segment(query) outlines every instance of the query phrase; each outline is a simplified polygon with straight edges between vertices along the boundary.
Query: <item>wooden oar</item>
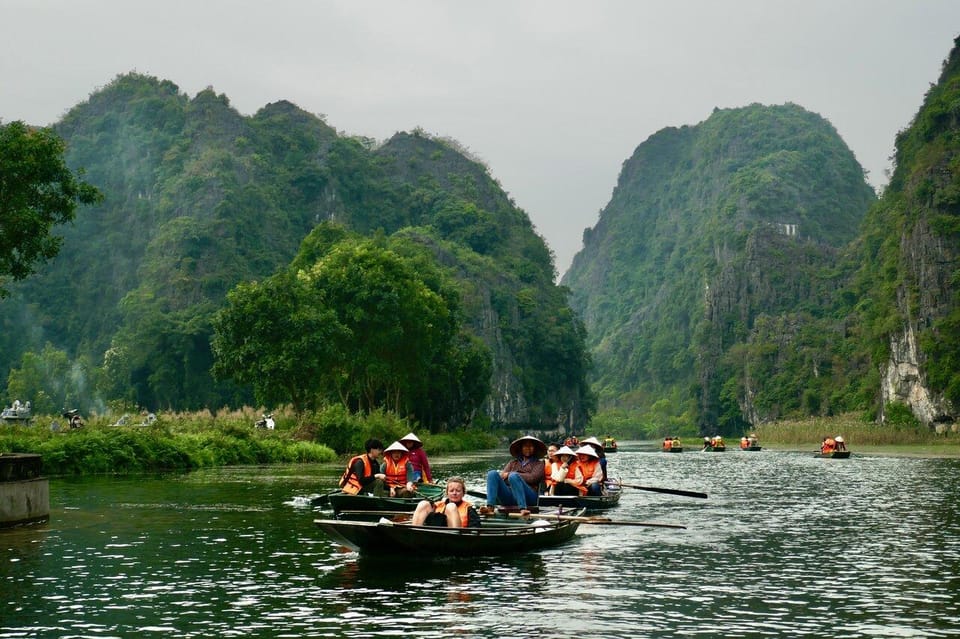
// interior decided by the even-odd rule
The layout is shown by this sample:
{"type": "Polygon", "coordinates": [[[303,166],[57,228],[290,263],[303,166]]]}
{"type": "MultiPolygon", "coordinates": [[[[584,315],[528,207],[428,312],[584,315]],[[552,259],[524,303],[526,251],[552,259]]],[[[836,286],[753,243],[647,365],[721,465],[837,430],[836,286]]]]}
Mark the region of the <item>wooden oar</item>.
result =
{"type": "Polygon", "coordinates": [[[602,517],[588,517],[540,513],[527,515],[519,513],[509,513],[508,516],[512,518],[535,519],[547,519],[569,521],[578,521],[585,524],[598,525],[631,526],[657,527],[681,529],[687,529],[684,525],[652,522],[646,522],[619,520],[614,520],[602,517]]]}
{"type": "Polygon", "coordinates": [[[623,483],[617,484],[624,487],[648,491],[689,497],[705,499],[709,497],[706,493],[679,489],[664,488],[643,486],[623,483]]]}

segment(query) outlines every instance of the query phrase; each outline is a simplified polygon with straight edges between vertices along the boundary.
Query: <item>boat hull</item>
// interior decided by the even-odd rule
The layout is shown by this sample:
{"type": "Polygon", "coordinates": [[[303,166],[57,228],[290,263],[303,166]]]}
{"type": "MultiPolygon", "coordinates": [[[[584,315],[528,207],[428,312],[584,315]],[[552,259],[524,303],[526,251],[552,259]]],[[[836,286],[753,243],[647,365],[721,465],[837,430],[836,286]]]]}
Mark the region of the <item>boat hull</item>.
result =
{"type": "Polygon", "coordinates": [[[364,494],[337,493],[327,496],[335,517],[373,521],[377,520],[382,512],[413,512],[421,500],[426,499],[436,500],[442,496],[443,490],[441,489],[434,494],[434,490],[421,496],[408,498],[392,497],[380,497],[364,494]],[[346,512],[350,514],[341,515],[346,512]]]}
{"type": "Polygon", "coordinates": [[[683,452],[683,447],[671,447],[669,448],[662,448],[662,452],[671,453],[679,453],[683,452]]]}
{"type": "Polygon", "coordinates": [[[577,509],[598,510],[605,510],[617,506],[620,500],[622,493],[618,488],[617,490],[611,490],[607,493],[599,496],[576,496],[540,495],[538,498],[538,507],[558,507],[567,510],[577,509]]]}
{"type": "Polygon", "coordinates": [[[761,451],[762,447],[758,445],[756,446],[751,446],[741,447],[741,450],[746,451],[761,451]]]}
{"type": "Polygon", "coordinates": [[[564,521],[537,526],[526,523],[507,525],[485,521],[480,528],[450,528],[379,522],[333,520],[315,520],[315,524],[333,540],[358,552],[369,555],[463,557],[512,554],[537,550],[562,544],[574,537],[580,521],[564,521]]]}
{"type": "Polygon", "coordinates": [[[840,459],[845,459],[850,457],[850,451],[833,451],[829,453],[818,452],[820,453],[815,453],[815,457],[825,458],[840,459]]]}
{"type": "Polygon", "coordinates": [[[702,452],[723,452],[726,450],[725,446],[710,446],[703,448],[702,452]]]}

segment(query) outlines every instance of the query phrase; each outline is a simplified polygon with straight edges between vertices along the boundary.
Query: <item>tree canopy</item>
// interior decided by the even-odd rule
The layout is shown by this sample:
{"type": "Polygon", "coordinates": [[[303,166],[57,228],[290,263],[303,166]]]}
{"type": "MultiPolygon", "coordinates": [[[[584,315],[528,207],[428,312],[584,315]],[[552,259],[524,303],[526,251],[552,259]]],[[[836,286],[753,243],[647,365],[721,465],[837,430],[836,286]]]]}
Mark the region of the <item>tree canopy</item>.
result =
{"type": "Polygon", "coordinates": [[[59,253],[63,238],[51,234],[53,226],[73,221],[78,204],[94,204],[103,197],[97,189],[83,180],[81,172],[73,173],[64,161],[65,143],[56,133],[47,128],[33,129],[18,121],[0,126],[0,297],[4,297],[10,292],[3,286],[5,278],[20,280],[31,274],[38,262],[49,260],[59,253]]]}

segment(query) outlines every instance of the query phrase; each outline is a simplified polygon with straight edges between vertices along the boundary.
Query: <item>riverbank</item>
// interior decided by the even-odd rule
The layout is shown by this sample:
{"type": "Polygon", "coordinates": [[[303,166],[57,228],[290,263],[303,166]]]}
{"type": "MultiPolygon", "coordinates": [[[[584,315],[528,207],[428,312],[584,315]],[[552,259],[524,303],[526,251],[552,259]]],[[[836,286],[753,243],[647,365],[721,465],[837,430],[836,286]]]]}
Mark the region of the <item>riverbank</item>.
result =
{"type": "MultiPolygon", "coordinates": [[[[169,413],[126,419],[111,417],[92,417],[80,428],[51,427],[56,417],[37,416],[30,425],[0,425],[0,453],[33,453],[42,455],[44,475],[128,474],[188,470],[221,466],[332,462],[363,450],[364,441],[374,437],[388,445],[412,430],[408,422],[394,415],[381,413],[359,416],[334,407],[300,418],[291,414],[274,414],[275,429],[253,427],[259,416],[253,409],[219,412],[169,413]]],[[[484,432],[460,432],[449,434],[419,434],[429,455],[497,447],[498,441],[494,435],[484,432]]]]}
{"type": "Polygon", "coordinates": [[[912,424],[900,426],[881,425],[866,421],[855,415],[844,415],[833,417],[782,421],[758,426],[755,430],[763,447],[778,450],[818,451],[820,443],[824,437],[842,435],[851,452],[866,454],[953,458],[960,457],[960,433],[950,432],[939,434],[928,428],[912,424]]]}

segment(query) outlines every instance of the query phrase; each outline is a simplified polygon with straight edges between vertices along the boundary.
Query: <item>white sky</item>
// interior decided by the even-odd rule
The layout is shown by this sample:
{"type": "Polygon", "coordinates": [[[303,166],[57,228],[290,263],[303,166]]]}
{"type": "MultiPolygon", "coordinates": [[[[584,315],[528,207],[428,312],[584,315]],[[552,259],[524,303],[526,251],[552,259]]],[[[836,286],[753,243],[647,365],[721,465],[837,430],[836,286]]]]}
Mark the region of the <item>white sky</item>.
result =
{"type": "Polygon", "coordinates": [[[269,102],[285,99],[326,118],[339,131],[382,139],[415,127],[458,140],[488,164],[494,176],[529,216],[556,255],[561,276],[581,246],[582,231],[596,223],[599,211],[608,202],[621,166],[639,144],[661,128],[703,122],[714,108],[793,102],[830,120],[867,170],[875,187],[884,185],[896,133],[908,125],[960,32],[960,0],[545,0],[541,1],[257,0],[0,0],[0,119],[47,126],[122,72],[136,71],[172,81],[191,97],[208,85],[227,96],[238,111],[249,116],[269,102]]]}

